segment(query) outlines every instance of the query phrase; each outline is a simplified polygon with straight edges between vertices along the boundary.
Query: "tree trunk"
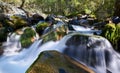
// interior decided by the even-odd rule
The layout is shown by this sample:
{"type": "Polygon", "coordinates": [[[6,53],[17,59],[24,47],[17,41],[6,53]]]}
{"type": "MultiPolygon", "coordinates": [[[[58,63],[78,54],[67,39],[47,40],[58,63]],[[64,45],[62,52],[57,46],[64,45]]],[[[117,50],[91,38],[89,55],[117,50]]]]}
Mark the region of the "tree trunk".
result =
{"type": "Polygon", "coordinates": [[[25,0],[21,0],[22,2],[20,6],[21,7],[17,7],[23,10],[26,14],[27,18],[29,18],[29,12],[28,12],[23,8],[25,3],[25,0]]]}
{"type": "Polygon", "coordinates": [[[21,10],[24,6],[25,2],[25,0],[21,0],[22,2],[22,4],[20,6],[21,10]]]}
{"type": "Polygon", "coordinates": [[[120,18],[120,0],[116,0],[115,5],[115,9],[114,16],[119,16],[120,18]]]}

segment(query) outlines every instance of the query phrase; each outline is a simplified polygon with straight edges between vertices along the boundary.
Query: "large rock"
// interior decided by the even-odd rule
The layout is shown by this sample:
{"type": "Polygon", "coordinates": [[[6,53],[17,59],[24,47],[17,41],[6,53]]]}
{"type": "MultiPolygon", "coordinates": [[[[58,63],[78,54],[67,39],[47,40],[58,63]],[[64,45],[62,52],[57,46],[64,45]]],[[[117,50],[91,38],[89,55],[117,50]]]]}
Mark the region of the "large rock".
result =
{"type": "Polygon", "coordinates": [[[26,72],[27,73],[94,73],[92,70],[82,64],[79,63],[75,61],[67,56],[64,55],[58,52],[54,51],[44,51],[46,52],[42,52],[37,59],[26,72]]]}
{"type": "Polygon", "coordinates": [[[18,16],[11,16],[9,21],[9,19],[7,19],[6,18],[5,23],[7,27],[10,27],[15,30],[23,27],[27,26],[27,21],[22,18],[18,16]]]}

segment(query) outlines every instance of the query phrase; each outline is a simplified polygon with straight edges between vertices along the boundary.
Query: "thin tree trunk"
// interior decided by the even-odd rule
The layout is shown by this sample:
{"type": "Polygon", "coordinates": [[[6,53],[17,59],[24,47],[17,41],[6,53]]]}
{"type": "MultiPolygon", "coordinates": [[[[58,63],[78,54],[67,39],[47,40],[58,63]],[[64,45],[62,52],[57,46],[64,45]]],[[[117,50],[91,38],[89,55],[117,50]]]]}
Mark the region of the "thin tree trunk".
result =
{"type": "Polygon", "coordinates": [[[22,4],[20,6],[21,9],[24,7],[25,1],[26,0],[22,0],[22,4]]]}
{"type": "Polygon", "coordinates": [[[21,7],[17,7],[23,10],[26,14],[27,18],[29,18],[29,12],[28,12],[23,8],[25,3],[25,0],[21,0],[22,2],[20,6],[21,7]]]}
{"type": "Polygon", "coordinates": [[[115,5],[114,17],[115,16],[119,16],[120,18],[120,0],[116,0],[115,5]]]}

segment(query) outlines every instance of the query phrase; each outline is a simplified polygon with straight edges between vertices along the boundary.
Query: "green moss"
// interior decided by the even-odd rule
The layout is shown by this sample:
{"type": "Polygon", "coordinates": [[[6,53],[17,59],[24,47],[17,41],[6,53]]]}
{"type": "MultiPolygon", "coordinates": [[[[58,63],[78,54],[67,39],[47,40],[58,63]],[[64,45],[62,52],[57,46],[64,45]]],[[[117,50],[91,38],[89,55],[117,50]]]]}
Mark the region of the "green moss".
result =
{"type": "Polygon", "coordinates": [[[7,18],[5,21],[6,25],[13,28],[13,29],[17,29],[23,27],[23,26],[27,26],[27,22],[25,20],[18,16],[11,16],[11,18],[10,16],[11,20],[7,20],[7,18]]]}
{"type": "Polygon", "coordinates": [[[23,31],[25,32],[21,35],[20,40],[22,47],[25,48],[29,47],[33,42],[31,39],[36,35],[35,31],[31,28],[27,28],[23,31]]]}
{"type": "Polygon", "coordinates": [[[61,26],[57,28],[55,29],[57,30],[52,30],[48,33],[45,35],[43,35],[43,42],[46,42],[52,40],[54,41],[59,40],[67,34],[67,27],[64,25],[61,26]]]}
{"type": "Polygon", "coordinates": [[[36,35],[35,31],[31,28],[27,27],[29,28],[27,28],[24,30],[24,34],[26,34],[26,37],[29,37],[27,38],[32,37],[36,35]]]}
{"type": "Polygon", "coordinates": [[[120,23],[116,25],[116,37],[120,38],[120,23]]]}
{"type": "Polygon", "coordinates": [[[44,35],[43,42],[44,43],[51,40],[56,41],[57,40],[56,33],[57,32],[52,32],[54,31],[50,32],[45,36],[44,35]]]}
{"type": "Polygon", "coordinates": [[[115,47],[120,53],[120,45],[119,47],[120,41],[120,23],[116,25],[115,38],[115,47]]]}
{"type": "Polygon", "coordinates": [[[48,23],[44,22],[40,23],[38,23],[36,27],[36,31],[40,34],[38,35],[42,35],[42,34],[45,29],[45,28],[49,26],[48,23]]]}

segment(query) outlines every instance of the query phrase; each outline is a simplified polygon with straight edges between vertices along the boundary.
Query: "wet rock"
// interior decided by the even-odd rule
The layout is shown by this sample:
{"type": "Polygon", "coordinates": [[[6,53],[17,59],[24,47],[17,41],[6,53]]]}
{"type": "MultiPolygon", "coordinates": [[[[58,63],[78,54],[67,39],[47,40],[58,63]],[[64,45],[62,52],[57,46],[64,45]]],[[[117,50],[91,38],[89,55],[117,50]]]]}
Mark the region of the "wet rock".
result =
{"type": "Polygon", "coordinates": [[[5,28],[0,28],[0,42],[5,42],[7,39],[7,33],[5,28]]]}
{"type": "Polygon", "coordinates": [[[21,28],[25,26],[27,26],[27,21],[22,18],[18,16],[17,16],[14,15],[10,17],[10,19],[6,19],[5,21],[6,27],[9,27],[11,31],[12,30],[15,30],[21,28]]]}
{"type": "Polygon", "coordinates": [[[37,59],[33,64],[32,66],[31,64],[31,66],[27,71],[26,73],[94,73],[92,70],[85,66],[75,61],[67,56],[64,55],[58,52],[54,51],[44,51],[46,52],[42,52],[37,59]]]}
{"type": "Polygon", "coordinates": [[[37,24],[36,29],[37,33],[41,36],[46,28],[50,25],[49,24],[45,22],[41,22],[37,24]]]}
{"type": "Polygon", "coordinates": [[[3,49],[0,49],[0,56],[4,53],[3,49]]]}
{"type": "Polygon", "coordinates": [[[44,21],[44,17],[42,17],[42,16],[38,14],[34,14],[30,19],[31,25],[36,24],[40,21],[44,21]]]}
{"type": "Polygon", "coordinates": [[[55,22],[55,21],[54,17],[50,15],[51,16],[47,16],[45,20],[45,23],[46,21],[49,25],[53,25],[55,22]]]}
{"type": "Polygon", "coordinates": [[[59,69],[59,73],[65,73],[67,72],[63,69],[59,69]]]}

